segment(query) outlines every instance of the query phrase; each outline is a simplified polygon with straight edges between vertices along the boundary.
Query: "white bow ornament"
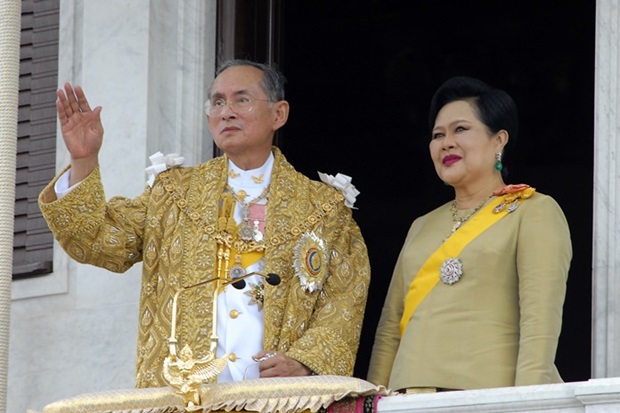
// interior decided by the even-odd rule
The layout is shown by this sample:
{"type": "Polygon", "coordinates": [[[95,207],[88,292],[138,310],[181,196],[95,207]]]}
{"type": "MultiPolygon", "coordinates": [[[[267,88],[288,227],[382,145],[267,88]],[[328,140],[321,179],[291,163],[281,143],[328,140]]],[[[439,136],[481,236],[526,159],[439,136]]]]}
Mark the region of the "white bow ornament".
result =
{"type": "Polygon", "coordinates": [[[356,198],[360,193],[351,182],[352,178],[344,174],[338,173],[335,177],[331,175],[319,172],[318,172],[320,179],[325,183],[339,190],[345,198],[345,205],[350,208],[355,209],[353,206],[356,200],[356,198]]]}
{"type": "Polygon", "coordinates": [[[146,168],[146,172],[148,176],[147,184],[152,187],[156,176],[160,173],[172,167],[182,165],[184,161],[184,157],[180,156],[175,153],[164,155],[159,151],[149,157],[150,161],[152,165],[146,168]]]}

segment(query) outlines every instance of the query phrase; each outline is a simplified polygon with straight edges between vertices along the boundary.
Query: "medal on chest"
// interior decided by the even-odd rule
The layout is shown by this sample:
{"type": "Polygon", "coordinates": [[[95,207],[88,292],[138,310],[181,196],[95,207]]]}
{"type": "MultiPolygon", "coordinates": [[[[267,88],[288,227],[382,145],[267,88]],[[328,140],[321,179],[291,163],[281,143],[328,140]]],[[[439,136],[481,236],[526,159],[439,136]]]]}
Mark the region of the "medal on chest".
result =
{"type": "Polygon", "coordinates": [[[266,206],[261,204],[252,204],[242,208],[242,223],[241,223],[238,235],[245,241],[249,241],[262,242],[264,238],[265,224],[265,212],[266,206]]]}

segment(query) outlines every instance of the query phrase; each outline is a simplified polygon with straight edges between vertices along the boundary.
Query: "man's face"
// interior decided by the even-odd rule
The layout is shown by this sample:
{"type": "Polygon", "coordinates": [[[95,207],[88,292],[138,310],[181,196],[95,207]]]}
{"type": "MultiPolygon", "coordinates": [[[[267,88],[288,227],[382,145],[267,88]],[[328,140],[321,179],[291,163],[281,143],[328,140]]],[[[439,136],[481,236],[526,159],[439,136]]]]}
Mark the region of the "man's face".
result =
{"type": "Polygon", "coordinates": [[[220,111],[207,116],[208,125],[217,146],[221,149],[235,162],[236,158],[260,154],[268,154],[271,150],[274,132],[283,125],[278,107],[285,102],[269,102],[269,98],[261,86],[263,75],[262,71],[251,66],[237,66],[226,69],[215,79],[211,89],[210,101],[212,105],[216,102],[223,104],[220,111]],[[250,105],[243,109],[235,107],[235,102],[247,101],[248,99],[252,101],[250,105]]]}

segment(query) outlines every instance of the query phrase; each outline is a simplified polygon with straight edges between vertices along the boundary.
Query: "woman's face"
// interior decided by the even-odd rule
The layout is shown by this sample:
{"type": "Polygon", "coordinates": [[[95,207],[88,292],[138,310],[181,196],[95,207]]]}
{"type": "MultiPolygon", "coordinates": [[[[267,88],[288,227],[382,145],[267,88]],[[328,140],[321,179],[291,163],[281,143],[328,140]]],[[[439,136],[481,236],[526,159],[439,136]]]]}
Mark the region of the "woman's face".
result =
{"type": "Polygon", "coordinates": [[[500,174],[494,168],[496,153],[501,152],[508,139],[506,131],[501,131],[495,134],[491,133],[478,117],[473,106],[467,101],[460,100],[446,104],[438,113],[432,133],[432,137],[429,147],[431,156],[438,176],[445,182],[455,187],[472,184],[478,180],[487,179],[494,174],[500,174]]]}

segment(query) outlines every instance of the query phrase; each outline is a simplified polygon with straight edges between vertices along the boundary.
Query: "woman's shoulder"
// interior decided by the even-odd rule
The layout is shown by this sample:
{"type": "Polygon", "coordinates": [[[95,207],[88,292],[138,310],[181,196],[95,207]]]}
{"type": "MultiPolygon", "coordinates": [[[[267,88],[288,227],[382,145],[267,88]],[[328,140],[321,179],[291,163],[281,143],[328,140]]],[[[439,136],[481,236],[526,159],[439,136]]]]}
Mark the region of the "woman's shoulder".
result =
{"type": "Polygon", "coordinates": [[[554,197],[545,193],[538,191],[536,188],[528,186],[527,193],[519,192],[512,194],[503,195],[498,206],[501,205],[509,211],[516,214],[519,218],[518,222],[527,223],[535,223],[544,227],[548,225],[556,225],[566,226],[567,224],[565,215],[561,207],[554,197]]]}
{"type": "Polygon", "coordinates": [[[540,191],[534,187],[529,186],[531,192],[526,196],[521,197],[521,204],[527,208],[546,209],[557,209],[561,210],[560,204],[556,201],[554,197],[545,193],[540,191]]]}
{"type": "Polygon", "coordinates": [[[449,201],[422,215],[415,218],[412,223],[411,228],[415,227],[422,226],[430,222],[434,222],[438,220],[445,221],[447,216],[450,214],[452,201],[449,201]]]}
{"type": "Polygon", "coordinates": [[[501,211],[502,206],[508,208],[511,204],[518,205],[516,204],[523,205],[543,207],[560,207],[552,196],[543,193],[539,191],[534,187],[527,184],[508,184],[492,194],[498,198],[501,201],[498,207],[501,211]]]}

